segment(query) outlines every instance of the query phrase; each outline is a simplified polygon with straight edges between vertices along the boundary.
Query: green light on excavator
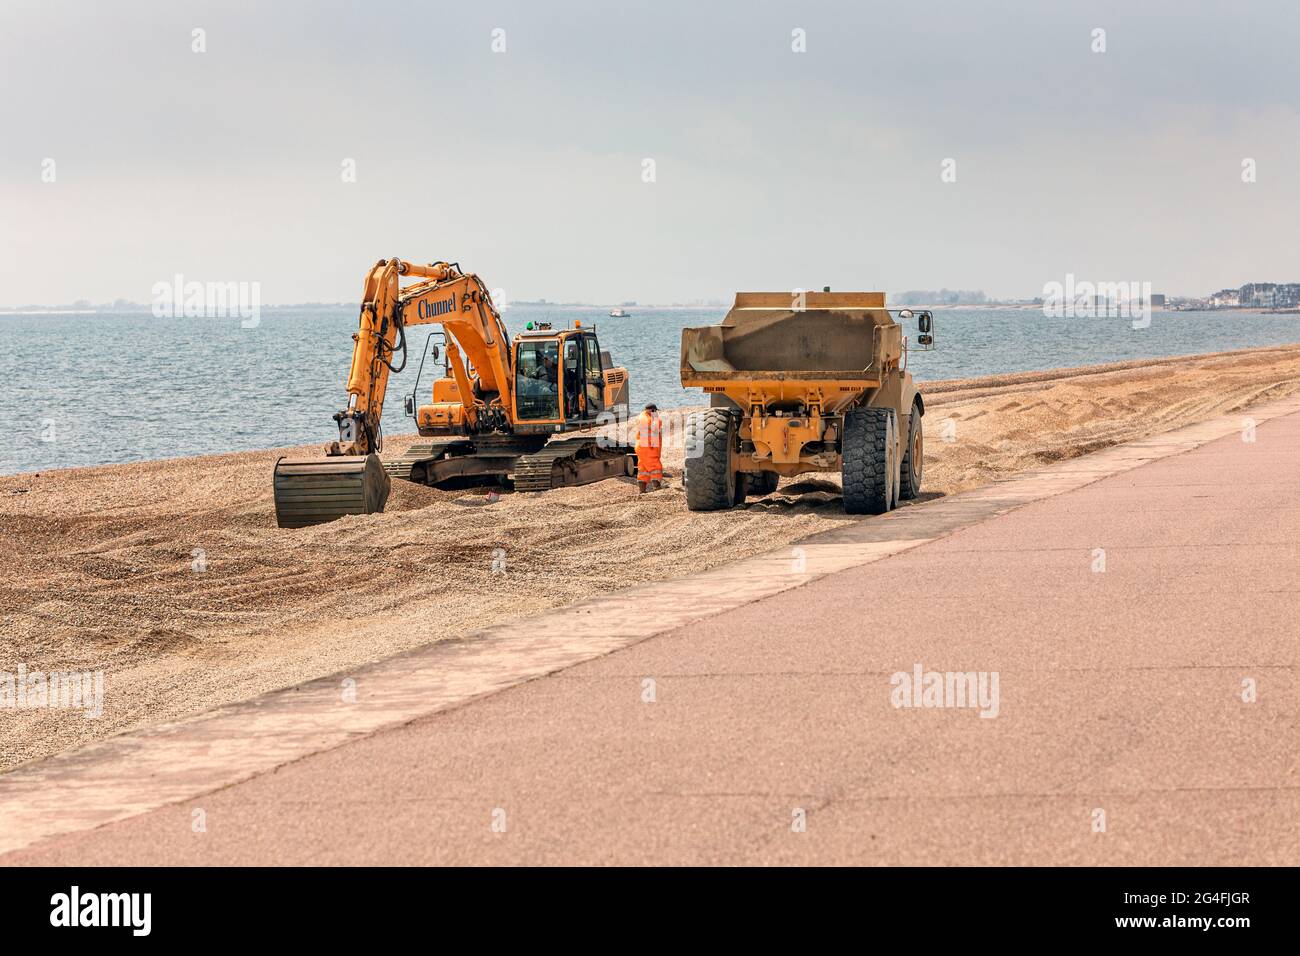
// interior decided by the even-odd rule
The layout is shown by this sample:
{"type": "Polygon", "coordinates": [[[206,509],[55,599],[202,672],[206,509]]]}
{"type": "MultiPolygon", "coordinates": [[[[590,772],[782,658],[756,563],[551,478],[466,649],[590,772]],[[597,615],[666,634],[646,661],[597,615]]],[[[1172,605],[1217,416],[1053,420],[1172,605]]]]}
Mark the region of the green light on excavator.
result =
{"type": "Polygon", "coordinates": [[[526,330],[530,331],[533,330],[534,326],[533,322],[529,321],[526,325],[526,330]]]}

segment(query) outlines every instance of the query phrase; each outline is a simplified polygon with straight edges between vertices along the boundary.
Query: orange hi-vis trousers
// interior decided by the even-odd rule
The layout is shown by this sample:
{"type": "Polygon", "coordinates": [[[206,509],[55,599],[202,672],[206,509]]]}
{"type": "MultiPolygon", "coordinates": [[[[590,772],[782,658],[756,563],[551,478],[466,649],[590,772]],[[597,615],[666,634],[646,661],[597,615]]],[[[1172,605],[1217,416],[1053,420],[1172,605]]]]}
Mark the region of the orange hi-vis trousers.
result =
{"type": "Polygon", "coordinates": [[[637,482],[663,481],[663,471],[661,459],[662,421],[653,417],[648,412],[644,412],[637,418],[635,443],[638,463],[637,482]]]}

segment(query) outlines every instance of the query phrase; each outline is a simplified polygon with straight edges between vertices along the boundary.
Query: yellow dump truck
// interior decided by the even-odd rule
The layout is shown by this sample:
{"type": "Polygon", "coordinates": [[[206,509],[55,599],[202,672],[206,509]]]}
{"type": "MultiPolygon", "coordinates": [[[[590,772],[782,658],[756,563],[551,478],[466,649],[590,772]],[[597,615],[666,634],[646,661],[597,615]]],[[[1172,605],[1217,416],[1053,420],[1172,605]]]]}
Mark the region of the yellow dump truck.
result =
{"type": "MultiPolygon", "coordinates": [[[[747,494],[762,495],[775,491],[781,478],[812,472],[840,471],[846,513],[878,515],[919,494],[923,467],[923,399],[906,368],[907,344],[902,328],[885,307],[884,292],[741,293],[720,325],[682,329],[681,378],[683,386],[701,388],[710,395],[711,409],[691,414],[686,425],[685,485],[689,510],[719,510],[743,503],[747,494]]],[[[920,311],[918,321],[923,345],[931,343],[932,314],[920,311]]]]}

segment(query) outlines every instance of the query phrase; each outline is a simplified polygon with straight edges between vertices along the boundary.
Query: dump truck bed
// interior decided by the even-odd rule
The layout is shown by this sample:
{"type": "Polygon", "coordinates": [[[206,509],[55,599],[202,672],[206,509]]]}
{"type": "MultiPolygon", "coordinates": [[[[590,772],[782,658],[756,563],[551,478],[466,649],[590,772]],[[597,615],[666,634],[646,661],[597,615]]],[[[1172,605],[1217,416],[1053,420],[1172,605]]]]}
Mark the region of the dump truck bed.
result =
{"type": "Polygon", "coordinates": [[[687,449],[683,476],[690,511],[716,511],[741,504],[749,493],[770,494],[781,480],[809,472],[841,471],[846,513],[882,514],[919,489],[920,423],[923,407],[903,363],[906,350],[901,328],[886,309],[883,293],[822,293],[740,293],[721,325],[683,329],[681,345],[681,382],[710,392],[710,408],[690,414],[687,423],[687,449]]]}
{"type": "Polygon", "coordinates": [[[801,301],[785,293],[739,293],[733,307],[720,325],[683,329],[681,345],[681,381],[684,386],[725,393],[741,404],[750,391],[777,392],[783,398],[797,398],[801,392],[815,388],[830,396],[841,396],[834,404],[846,404],[861,391],[880,386],[885,371],[899,360],[902,349],[901,330],[884,308],[884,293],[805,293],[801,301]]]}

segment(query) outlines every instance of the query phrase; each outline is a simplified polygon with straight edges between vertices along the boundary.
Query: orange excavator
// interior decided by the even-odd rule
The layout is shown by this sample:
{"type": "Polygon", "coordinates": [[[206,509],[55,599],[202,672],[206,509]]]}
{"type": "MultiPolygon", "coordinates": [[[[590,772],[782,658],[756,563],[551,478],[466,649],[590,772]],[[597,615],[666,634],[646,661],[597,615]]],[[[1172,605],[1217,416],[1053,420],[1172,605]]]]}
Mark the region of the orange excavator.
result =
{"type": "Polygon", "coordinates": [[[481,278],[447,261],[421,265],[394,258],[379,261],[367,275],[347,385],[348,405],[334,415],[340,437],[326,446],[324,458],[281,458],[275,467],[274,487],[277,522],[281,527],[298,527],[330,521],[347,514],[382,512],[394,478],[440,487],[460,482],[493,481],[512,486],[517,491],[539,491],[636,473],[635,450],[601,434],[551,440],[558,433],[587,430],[628,416],[628,370],[614,366],[607,352],[601,351],[594,327],[553,328],[547,323],[533,325],[511,339],[481,278]],[[423,438],[398,458],[382,462],[382,413],[389,376],[406,368],[408,327],[440,324],[444,349],[433,346],[435,362],[441,354],[444,374],[434,382],[430,403],[418,405],[413,392],[405,405],[423,438]],[[403,287],[405,276],[417,280],[403,287]]]}

